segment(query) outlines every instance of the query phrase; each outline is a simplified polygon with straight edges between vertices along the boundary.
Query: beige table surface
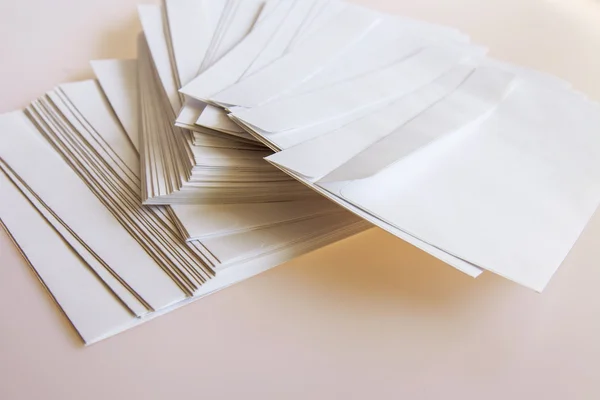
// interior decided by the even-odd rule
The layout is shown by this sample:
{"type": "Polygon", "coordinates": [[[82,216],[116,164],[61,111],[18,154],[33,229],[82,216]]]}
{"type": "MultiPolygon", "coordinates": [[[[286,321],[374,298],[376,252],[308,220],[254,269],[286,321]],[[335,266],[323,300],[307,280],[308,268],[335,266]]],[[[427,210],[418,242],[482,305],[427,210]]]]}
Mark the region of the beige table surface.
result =
{"type": "MultiPolygon", "coordinates": [[[[375,229],[308,255],[113,338],[85,349],[3,232],[0,236],[0,399],[456,399],[600,399],[600,212],[595,218],[542,296],[487,273],[475,281],[400,241],[375,229]]],[[[0,112],[18,108],[59,82],[92,77],[87,59],[134,56],[134,36],[139,29],[133,0],[0,0],[0,112]]],[[[493,56],[556,73],[600,101],[600,3],[595,0],[414,0],[362,1],[366,4],[397,13],[456,26],[490,48],[493,56]]]]}

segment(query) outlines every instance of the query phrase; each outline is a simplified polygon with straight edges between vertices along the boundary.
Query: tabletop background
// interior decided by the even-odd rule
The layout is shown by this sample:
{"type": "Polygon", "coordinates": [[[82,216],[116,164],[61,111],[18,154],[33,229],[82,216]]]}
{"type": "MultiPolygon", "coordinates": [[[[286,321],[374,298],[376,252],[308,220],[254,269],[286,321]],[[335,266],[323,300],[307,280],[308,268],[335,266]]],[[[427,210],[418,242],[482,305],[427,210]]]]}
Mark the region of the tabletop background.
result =
{"type": "MultiPolygon", "coordinates": [[[[375,229],[312,253],[120,335],[85,349],[4,232],[0,232],[0,399],[241,399],[504,399],[600,399],[600,213],[597,214],[542,296],[487,273],[475,281],[388,234],[375,229]]],[[[140,28],[136,19],[135,0],[0,0],[0,113],[21,107],[58,83],[92,77],[88,59],[135,56],[135,37],[140,28]]],[[[571,81],[579,89],[600,101],[600,3],[596,0],[372,0],[361,0],[372,7],[460,28],[491,50],[492,56],[549,72],[571,81]]]]}

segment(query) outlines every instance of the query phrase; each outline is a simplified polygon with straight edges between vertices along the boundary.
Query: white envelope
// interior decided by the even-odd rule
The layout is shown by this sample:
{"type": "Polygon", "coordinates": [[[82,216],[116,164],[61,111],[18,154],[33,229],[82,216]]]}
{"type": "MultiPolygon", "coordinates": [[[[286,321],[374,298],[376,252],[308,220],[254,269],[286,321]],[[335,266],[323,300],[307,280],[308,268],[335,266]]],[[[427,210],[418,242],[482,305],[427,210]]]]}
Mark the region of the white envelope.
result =
{"type": "MultiPolygon", "coordinates": [[[[446,132],[442,140],[438,140],[367,177],[360,173],[357,180],[320,183],[319,185],[374,215],[379,219],[445,251],[538,291],[544,288],[575,242],[596,209],[600,199],[600,137],[594,132],[600,121],[600,107],[584,100],[577,94],[520,82],[488,118],[446,132]]],[[[397,152],[403,154],[412,149],[412,143],[398,143],[397,152]]]]}

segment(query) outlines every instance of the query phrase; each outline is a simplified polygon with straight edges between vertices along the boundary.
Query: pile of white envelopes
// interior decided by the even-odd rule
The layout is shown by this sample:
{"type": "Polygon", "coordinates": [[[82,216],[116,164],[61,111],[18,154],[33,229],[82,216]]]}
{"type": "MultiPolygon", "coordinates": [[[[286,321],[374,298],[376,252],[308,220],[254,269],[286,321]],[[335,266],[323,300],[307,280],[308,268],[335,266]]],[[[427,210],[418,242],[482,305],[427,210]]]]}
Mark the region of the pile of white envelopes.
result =
{"type": "Polygon", "coordinates": [[[376,225],[474,278],[486,269],[540,292],[570,251],[600,202],[600,106],[557,78],[486,58],[486,50],[455,29],[393,16],[335,0],[167,0],[163,4],[138,7],[143,31],[138,40],[138,60],[104,60],[91,62],[97,79],[60,85],[23,110],[0,116],[0,221],[85,342],[90,344],[313,250],[376,225]]]}

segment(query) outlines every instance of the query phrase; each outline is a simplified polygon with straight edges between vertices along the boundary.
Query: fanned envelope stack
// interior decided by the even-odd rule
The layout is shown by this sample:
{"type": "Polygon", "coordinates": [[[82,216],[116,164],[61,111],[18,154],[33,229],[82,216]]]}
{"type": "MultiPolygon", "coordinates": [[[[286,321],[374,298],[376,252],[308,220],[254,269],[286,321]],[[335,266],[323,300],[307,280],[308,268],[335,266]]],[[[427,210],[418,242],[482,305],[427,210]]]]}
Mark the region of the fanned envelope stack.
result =
{"type": "Polygon", "coordinates": [[[138,7],[143,30],[138,39],[138,60],[101,60],[91,62],[97,79],[60,85],[32,103],[27,109],[0,116],[0,217],[2,224],[86,344],[95,342],[313,250],[376,225],[474,278],[486,269],[537,291],[543,290],[580,235],[600,202],[600,107],[556,77],[490,59],[483,48],[455,29],[385,14],[340,1],[320,0],[166,0],[163,4],[138,7]]]}

